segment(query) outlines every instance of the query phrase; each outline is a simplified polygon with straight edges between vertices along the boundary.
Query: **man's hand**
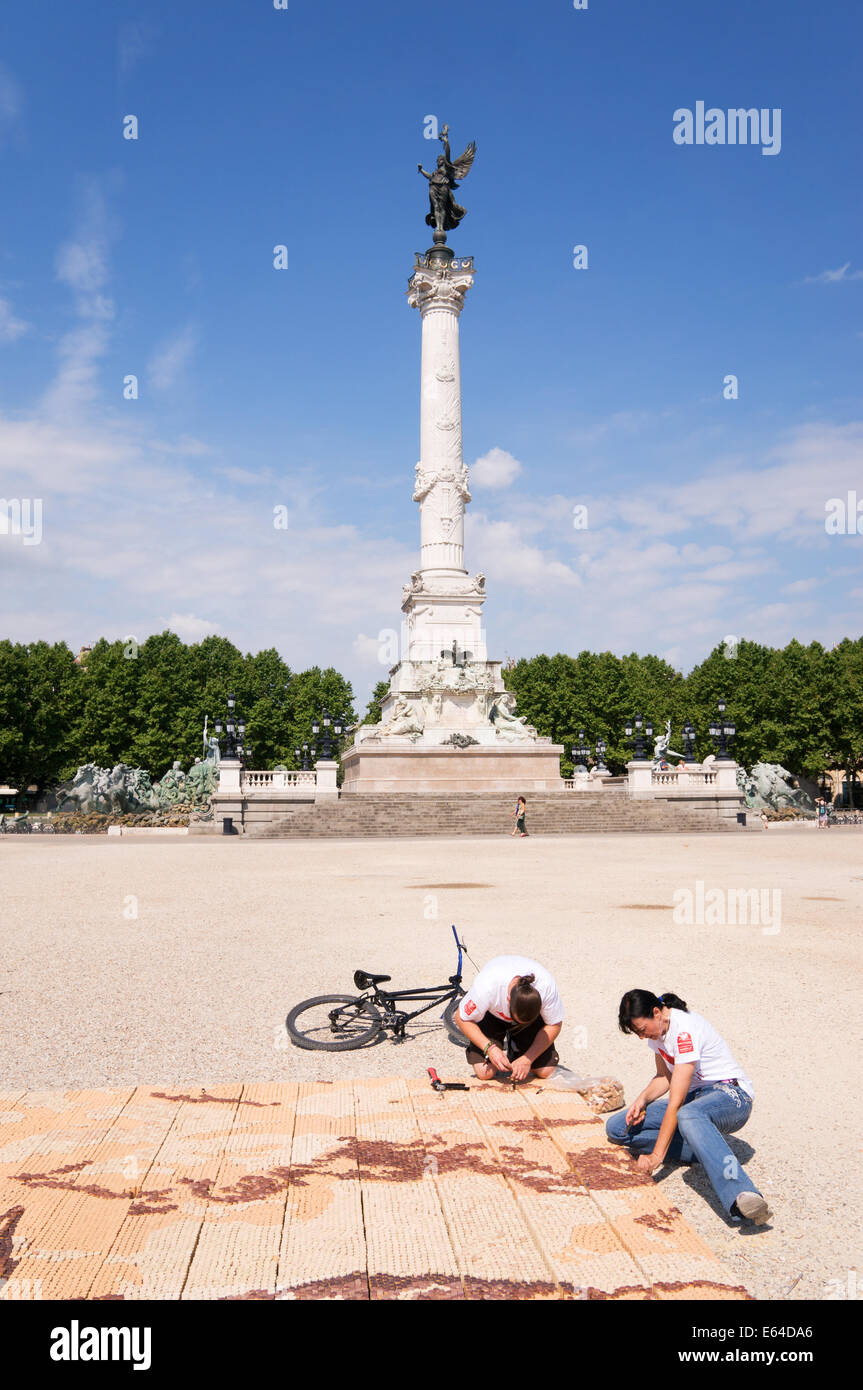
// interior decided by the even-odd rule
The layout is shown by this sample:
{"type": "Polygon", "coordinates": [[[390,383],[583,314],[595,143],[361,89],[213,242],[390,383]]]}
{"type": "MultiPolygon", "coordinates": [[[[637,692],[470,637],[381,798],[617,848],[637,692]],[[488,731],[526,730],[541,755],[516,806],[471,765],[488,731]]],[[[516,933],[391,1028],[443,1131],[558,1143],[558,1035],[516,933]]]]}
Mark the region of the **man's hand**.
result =
{"type": "Polygon", "coordinates": [[[652,1153],[650,1154],[641,1154],[637,1160],[636,1167],[640,1172],[651,1175],[660,1167],[662,1160],[658,1158],[652,1153]]]}
{"type": "Polygon", "coordinates": [[[487,1060],[499,1071],[512,1071],[513,1069],[504,1052],[499,1046],[494,1046],[489,1049],[487,1056],[487,1060]]]}
{"type": "Polygon", "coordinates": [[[521,1082],[526,1080],[531,1070],[531,1063],[526,1056],[523,1055],[516,1058],[511,1066],[511,1071],[513,1079],[521,1082]]]}

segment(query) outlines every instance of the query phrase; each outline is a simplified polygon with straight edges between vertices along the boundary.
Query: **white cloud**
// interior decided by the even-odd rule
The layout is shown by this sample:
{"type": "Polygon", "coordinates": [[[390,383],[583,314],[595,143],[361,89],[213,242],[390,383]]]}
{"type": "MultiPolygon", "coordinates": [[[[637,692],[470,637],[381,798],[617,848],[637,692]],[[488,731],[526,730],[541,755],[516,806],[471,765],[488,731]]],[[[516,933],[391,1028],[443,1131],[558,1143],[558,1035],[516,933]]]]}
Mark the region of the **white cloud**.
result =
{"type": "Polygon", "coordinates": [[[230,481],[247,486],[258,486],[267,484],[273,481],[273,475],[270,469],[250,470],[233,466],[217,467],[216,472],[230,481]]]}
{"type": "Polygon", "coordinates": [[[121,76],[129,76],[142,58],[149,56],[153,50],[153,41],[156,30],[141,21],[132,21],[120,25],[117,42],[118,64],[121,76]]]}
{"type": "Polygon", "coordinates": [[[825,270],[817,275],[804,277],[803,283],[835,283],[863,279],[863,270],[858,270],[848,274],[851,262],[850,261],[835,270],[825,270]]]}
{"type": "Polygon", "coordinates": [[[171,613],[165,626],[186,642],[191,643],[197,642],[208,635],[221,634],[222,629],[219,623],[206,619],[199,618],[193,614],[171,613]]]}
{"type": "Polygon", "coordinates": [[[466,539],[472,563],[490,577],[522,590],[545,589],[549,594],[561,588],[577,588],[582,586],[582,578],[570,565],[559,560],[549,551],[525,543],[517,526],[508,521],[490,521],[481,514],[472,515],[468,513],[466,520],[466,539]]]}
{"type": "Polygon", "coordinates": [[[522,470],[522,465],[512,454],[500,448],[495,447],[476,460],[470,467],[470,483],[480,488],[499,489],[509,487],[522,470]]]}
{"type": "Polygon", "coordinates": [[[30,325],[14,316],[11,306],[7,300],[0,298],[0,343],[10,343],[15,341],[29,330],[30,325]]]}
{"type": "Polygon", "coordinates": [[[114,303],[103,292],[108,280],[108,218],[104,198],[97,182],[91,179],[85,184],[83,205],[76,236],[58,249],[55,266],[57,278],[75,292],[75,311],[81,322],[61,338],[58,353],[60,364],[57,376],[43,396],[42,407],[47,414],[64,419],[78,414],[96,399],[98,362],[107,349],[110,337],[108,325],[114,314],[114,303]]]}
{"type": "MultiPolygon", "coordinates": [[[[351,643],[351,649],[358,662],[365,666],[377,666],[380,670],[379,679],[384,679],[387,673],[388,666],[380,660],[382,645],[381,638],[368,636],[360,632],[351,643]]],[[[392,630],[398,633],[399,629],[394,618],[392,630]]]]}
{"type": "Polygon", "coordinates": [[[203,441],[188,435],[180,435],[176,441],[164,441],[157,439],[147,440],[147,447],[157,452],[195,457],[200,457],[214,454],[214,449],[203,441]]]}
{"type": "Polygon", "coordinates": [[[192,325],[186,325],[158,348],[149,362],[147,367],[150,383],[157,390],[165,390],[174,385],[190,361],[197,345],[198,334],[192,325]]]}

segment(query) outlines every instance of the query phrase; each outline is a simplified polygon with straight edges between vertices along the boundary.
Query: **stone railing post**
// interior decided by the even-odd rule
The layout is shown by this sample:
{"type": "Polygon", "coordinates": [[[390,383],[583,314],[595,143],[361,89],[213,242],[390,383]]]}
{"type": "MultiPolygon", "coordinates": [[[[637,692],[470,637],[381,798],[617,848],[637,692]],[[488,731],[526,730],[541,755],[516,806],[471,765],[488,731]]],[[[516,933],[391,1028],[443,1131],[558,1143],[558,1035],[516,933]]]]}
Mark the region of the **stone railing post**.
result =
{"type": "Polygon", "coordinates": [[[652,761],[637,761],[633,760],[627,763],[628,782],[627,786],[628,794],[631,799],[651,799],[654,795],[652,780],[653,765],[652,761]]]}
{"type": "Polygon", "coordinates": [[[337,784],[337,778],[338,762],[320,760],[315,763],[316,780],[315,787],[315,804],[337,801],[339,794],[337,784]]]}

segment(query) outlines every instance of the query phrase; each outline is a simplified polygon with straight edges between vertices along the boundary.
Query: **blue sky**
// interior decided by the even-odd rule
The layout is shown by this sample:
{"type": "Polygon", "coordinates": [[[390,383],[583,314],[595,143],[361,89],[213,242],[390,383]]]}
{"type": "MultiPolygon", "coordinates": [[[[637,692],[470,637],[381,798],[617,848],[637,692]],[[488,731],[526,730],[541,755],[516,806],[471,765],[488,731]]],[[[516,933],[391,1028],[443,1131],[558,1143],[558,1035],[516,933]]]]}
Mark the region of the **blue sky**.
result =
{"type": "Polygon", "coordinates": [[[863,267],[859,101],[860,11],[834,0],[735,0],[722,6],[594,0],[581,12],[566,0],[434,7],[296,0],[280,12],[267,0],[49,4],[6,13],[0,45],[0,496],[43,499],[42,543],[0,533],[5,636],[83,642],[173,628],[188,641],[215,630],[247,650],[275,644],[292,666],[334,665],[351,677],[360,700],[384,674],[377,634],[398,625],[401,586],[418,561],[418,509],[410,498],[419,437],[420,318],[404,299],[414,253],[429,244],[426,185],[415,164],[432,165],[439,146],[422,138],[427,115],[449,123],[456,152],[475,138],[479,154],[460,196],[469,213],[449,242],[478,266],[461,322],[465,460],[472,466],[466,564],[487,574],[486,622],[491,656],[597,649],[656,651],[686,670],[728,634],[779,644],[861,634],[863,534],[827,535],[825,502],[863,487],[863,267]],[[676,145],[672,114],[701,100],[709,107],[781,109],[781,149],[771,157],[757,145],[676,145]],[[288,270],[273,269],[273,246],[288,245],[288,270]],[[123,378],[138,375],[139,399],[123,400],[123,378]],[[589,269],[572,268],[574,245],[587,245],[589,269]],[[139,139],[121,138],[126,115],[138,116],[139,139]],[[722,398],[726,375],[738,376],[739,399],[722,398]],[[588,528],[573,529],[573,505],[587,506],[588,528]],[[275,505],[288,507],[288,530],[273,529],[275,505]]]}

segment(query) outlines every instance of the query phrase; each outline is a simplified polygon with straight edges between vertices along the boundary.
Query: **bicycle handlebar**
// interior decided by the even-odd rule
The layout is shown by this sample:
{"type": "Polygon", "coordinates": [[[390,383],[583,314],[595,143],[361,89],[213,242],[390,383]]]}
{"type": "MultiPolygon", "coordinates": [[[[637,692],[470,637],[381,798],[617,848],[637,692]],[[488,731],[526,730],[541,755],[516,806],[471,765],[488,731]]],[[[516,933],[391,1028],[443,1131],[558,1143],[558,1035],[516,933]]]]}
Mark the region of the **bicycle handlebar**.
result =
{"type": "Polygon", "coordinates": [[[457,974],[459,978],[461,978],[462,972],[462,944],[459,940],[455,925],[452,924],[452,930],[458,950],[458,961],[457,974]]]}

